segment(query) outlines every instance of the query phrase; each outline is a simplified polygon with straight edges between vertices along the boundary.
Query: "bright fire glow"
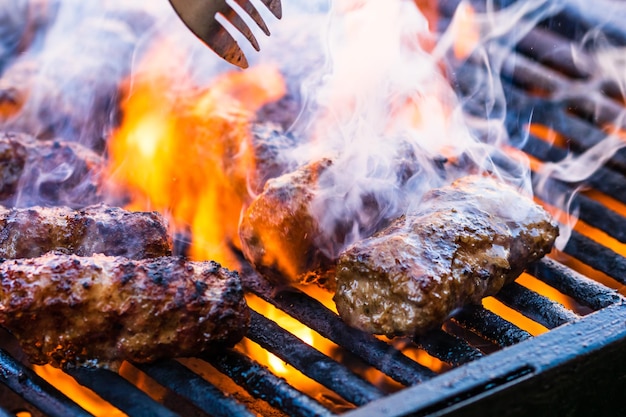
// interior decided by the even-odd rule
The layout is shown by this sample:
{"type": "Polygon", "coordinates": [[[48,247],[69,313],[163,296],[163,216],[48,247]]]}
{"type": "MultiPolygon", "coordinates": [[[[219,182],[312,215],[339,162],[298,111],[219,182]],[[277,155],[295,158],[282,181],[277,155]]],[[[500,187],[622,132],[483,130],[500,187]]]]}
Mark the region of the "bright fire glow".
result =
{"type": "Polygon", "coordinates": [[[473,51],[479,43],[480,39],[480,35],[476,20],[475,12],[472,6],[467,2],[462,2],[458,7],[455,15],[455,19],[452,24],[451,30],[454,35],[453,51],[456,58],[460,59],[464,59],[470,56],[473,51]]]}
{"type": "MultiPolygon", "coordinates": [[[[289,384],[315,398],[321,399],[323,395],[329,398],[336,397],[333,393],[315,381],[311,379],[270,352],[248,339],[244,339],[239,348],[263,365],[268,367],[273,373],[286,379],[289,384]]],[[[334,352],[338,349],[337,345],[330,341],[289,315],[253,295],[247,295],[246,300],[251,308],[274,322],[310,346],[330,357],[334,357],[334,352]]],[[[326,291],[318,288],[320,292],[326,291]]]]}
{"type": "Polygon", "coordinates": [[[248,181],[253,180],[255,164],[249,127],[254,118],[254,113],[264,104],[282,97],[286,91],[283,79],[274,67],[258,67],[242,72],[228,73],[217,78],[209,88],[202,89],[194,85],[190,77],[185,78],[177,94],[169,94],[171,86],[180,81],[156,64],[163,58],[156,52],[141,65],[146,71],[140,71],[126,86],[128,97],[122,106],[124,114],[123,122],[109,142],[110,170],[111,181],[130,195],[129,210],[157,210],[169,216],[175,231],[188,231],[193,238],[189,257],[198,260],[211,259],[231,267],[235,264],[228,249],[229,244],[238,244],[238,224],[240,213],[248,197],[248,181]]]}
{"type": "MultiPolygon", "coordinates": [[[[574,226],[574,230],[609,248],[621,256],[626,256],[626,245],[613,238],[603,231],[595,228],[561,210],[544,202],[540,202],[554,217],[574,226]]],[[[577,259],[560,252],[557,252],[551,255],[560,262],[576,271],[609,287],[619,290],[622,294],[626,294],[626,287],[605,274],[590,267],[577,259]]],[[[529,130],[535,137],[555,146],[567,148],[567,138],[546,126],[538,124],[529,124],[529,130]]],[[[608,208],[624,216],[626,215],[626,205],[598,191],[582,191],[589,197],[601,203],[608,208]]],[[[534,171],[540,171],[544,163],[534,158],[527,156],[534,171]]]]}
{"type": "Polygon", "coordinates": [[[47,381],[73,401],[90,413],[98,416],[115,417],[123,417],[127,415],[111,405],[89,389],[79,384],[71,377],[60,370],[49,365],[42,366],[33,366],[34,371],[42,378],[47,381]]]}

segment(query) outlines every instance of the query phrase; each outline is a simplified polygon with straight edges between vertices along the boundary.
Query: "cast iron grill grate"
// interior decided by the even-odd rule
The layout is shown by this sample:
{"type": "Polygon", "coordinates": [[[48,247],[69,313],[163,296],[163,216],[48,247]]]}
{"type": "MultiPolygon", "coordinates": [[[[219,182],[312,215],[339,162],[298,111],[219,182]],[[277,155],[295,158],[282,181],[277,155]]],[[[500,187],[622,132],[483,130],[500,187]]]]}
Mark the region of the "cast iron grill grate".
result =
{"type": "MultiPolygon", "coordinates": [[[[611,394],[621,393],[626,384],[626,307],[620,293],[552,259],[547,258],[529,266],[527,273],[572,299],[579,306],[574,311],[519,284],[509,285],[495,297],[498,301],[551,330],[537,338],[482,306],[470,306],[456,313],[442,328],[410,341],[445,364],[445,372],[436,372],[410,358],[388,342],[346,326],[338,316],[317,300],[293,287],[276,291],[244,264],[241,271],[248,292],[281,310],[405,388],[390,394],[356,373],[349,364],[337,361],[314,349],[260,313],[253,311],[248,338],[342,398],[348,404],[344,416],[483,415],[486,406],[493,415],[526,415],[549,408],[551,415],[612,410],[611,394]]],[[[581,153],[606,136],[603,124],[614,121],[624,106],[617,87],[607,81],[594,91],[557,100],[550,94],[558,89],[582,85],[591,75],[561,52],[574,47],[586,30],[601,24],[613,41],[626,46],[626,31],[599,20],[604,17],[595,13],[584,15],[573,5],[532,31],[504,61],[502,80],[505,87],[508,110],[505,126],[513,138],[519,138],[523,152],[542,161],[558,161],[568,152],[581,153]],[[527,125],[529,120],[545,125],[568,139],[568,150],[557,148],[528,133],[527,125]]],[[[249,404],[239,395],[223,390],[186,365],[174,360],[137,367],[137,372],[164,388],[157,400],[118,374],[104,370],[67,370],[75,380],[130,416],[252,416],[268,408],[270,415],[311,416],[334,416],[319,400],[304,394],[238,349],[229,349],[201,359],[249,394],[249,404]],[[264,407],[253,406],[258,400],[264,407]]],[[[25,410],[33,416],[88,416],[87,412],[20,362],[14,351],[0,349],[0,417],[25,410]]],[[[617,286],[626,284],[626,258],[575,230],[563,252],[611,278],[617,286]]],[[[626,218],[583,193],[574,197],[580,206],[580,219],[622,243],[626,243],[626,218]]],[[[587,181],[586,185],[626,205],[626,163],[624,152],[619,152],[587,181]]],[[[473,79],[483,70],[469,60],[455,71],[454,84],[461,95],[472,89],[473,79]]],[[[441,1],[442,15],[450,16],[458,1],[441,1]]],[[[566,193],[571,185],[556,183],[566,193]]],[[[481,113],[468,102],[467,111],[481,113]]],[[[550,204],[550,194],[538,196],[550,204]]]]}

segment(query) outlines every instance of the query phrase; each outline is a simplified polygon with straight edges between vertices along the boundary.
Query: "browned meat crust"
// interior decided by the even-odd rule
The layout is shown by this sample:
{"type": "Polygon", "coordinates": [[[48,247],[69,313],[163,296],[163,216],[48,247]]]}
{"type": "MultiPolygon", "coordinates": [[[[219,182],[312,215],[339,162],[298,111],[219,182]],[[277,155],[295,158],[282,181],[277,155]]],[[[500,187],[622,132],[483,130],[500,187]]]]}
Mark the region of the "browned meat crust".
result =
{"type": "Polygon", "coordinates": [[[512,188],[489,178],[471,176],[456,181],[452,185],[435,190],[426,195],[418,212],[402,217],[377,234],[350,247],[340,256],[337,268],[337,290],[334,298],[339,314],[349,324],[373,333],[391,336],[399,334],[417,334],[440,325],[455,309],[470,303],[479,303],[483,297],[495,294],[506,283],[513,281],[523,270],[526,264],[536,260],[549,252],[558,234],[558,228],[545,210],[512,188]]]}
{"type": "Polygon", "coordinates": [[[101,192],[101,173],[104,166],[102,157],[77,143],[58,141],[42,141],[26,134],[0,133],[0,205],[24,207],[36,205],[65,205],[73,207],[82,207],[102,201],[101,192]]]}
{"type": "Polygon", "coordinates": [[[387,181],[397,187],[392,198],[364,187],[358,187],[348,192],[357,194],[349,198],[359,203],[347,208],[344,194],[326,193],[324,198],[319,197],[329,188],[333,189],[337,172],[331,173],[334,162],[327,158],[304,165],[296,170],[267,181],[262,193],[255,198],[242,216],[239,232],[243,253],[258,271],[276,284],[298,283],[303,284],[314,283],[334,290],[334,265],[339,254],[355,236],[369,236],[398,216],[398,210],[406,205],[405,201],[408,190],[402,187],[420,171],[420,162],[408,147],[402,149],[394,160],[393,179],[387,181]],[[390,204],[390,200],[402,201],[402,203],[390,204]],[[325,212],[333,214],[321,220],[325,212]]]}
{"type": "Polygon", "coordinates": [[[87,256],[98,253],[135,259],[148,258],[171,255],[171,242],[167,232],[166,222],[161,215],[155,212],[132,212],[104,205],[93,205],[77,211],[66,207],[36,207],[24,209],[12,209],[0,208],[0,258],[23,258],[36,257],[54,250],[83,256],[87,256]]]}
{"type": "Polygon", "coordinates": [[[287,280],[297,281],[302,280],[310,273],[328,262],[320,250],[317,243],[321,236],[318,223],[309,210],[309,205],[315,194],[318,176],[331,164],[330,160],[323,160],[303,167],[291,173],[267,181],[262,194],[253,201],[244,214],[239,229],[239,233],[244,254],[254,267],[276,283],[283,283],[287,280]]]}
{"type": "Polygon", "coordinates": [[[238,274],[223,268],[215,262],[190,262],[173,256],[139,261],[101,255],[85,257],[50,253],[38,258],[21,260],[9,260],[0,264],[0,324],[15,335],[32,363],[37,364],[51,363],[56,366],[93,366],[117,369],[123,360],[142,363],[164,358],[196,356],[214,345],[232,345],[242,338],[247,328],[249,316],[238,274]]]}

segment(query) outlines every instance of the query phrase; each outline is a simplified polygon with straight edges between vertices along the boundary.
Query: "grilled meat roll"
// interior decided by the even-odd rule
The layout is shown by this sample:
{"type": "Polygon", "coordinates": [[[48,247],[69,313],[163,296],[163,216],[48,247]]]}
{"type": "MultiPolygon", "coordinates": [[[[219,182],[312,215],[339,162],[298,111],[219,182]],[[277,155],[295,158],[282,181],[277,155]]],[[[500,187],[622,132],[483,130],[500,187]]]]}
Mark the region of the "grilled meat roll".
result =
{"type": "Polygon", "coordinates": [[[23,258],[36,257],[51,251],[59,251],[84,256],[100,253],[112,256],[121,256],[134,259],[150,258],[171,255],[171,244],[165,221],[161,215],[155,212],[131,212],[118,208],[101,205],[93,205],[77,211],[66,207],[34,207],[22,209],[9,209],[0,207],[0,258],[23,258]]]}
{"type": "Polygon", "coordinates": [[[480,303],[482,298],[496,293],[523,272],[524,266],[550,251],[559,230],[545,210],[510,187],[492,179],[478,176],[470,176],[461,179],[448,186],[433,190],[425,196],[418,212],[399,218],[388,227],[371,237],[355,244],[341,254],[337,267],[337,289],[334,298],[340,316],[351,325],[373,333],[391,336],[401,334],[418,334],[440,325],[455,309],[470,303],[480,303]]]}
{"type": "Polygon", "coordinates": [[[239,234],[244,255],[257,270],[276,283],[304,281],[310,276],[315,277],[314,271],[323,270],[330,261],[319,248],[319,243],[322,239],[322,233],[316,218],[309,212],[309,205],[315,194],[317,187],[317,177],[331,165],[331,160],[325,159],[305,166],[295,171],[267,181],[263,191],[248,207],[243,216],[239,228],[239,234]]]}
{"type": "Polygon", "coordinates": [[[32,363],[37,364],[49,363],[56,366],[90,366],[117,369],[123,360],[144,363],[163,358],[182,357],[197,355],[215,345],[232,345],[242,338],[247,328],[249,315],[238,274],[223,268],[215,262],[190,262],[177,257],[167,257],[137,261],[101,255],[87,257],[50,253],[40,257],[31,259],[7,260],[0,264],[0,324],[14,334],[32,363]]]}
{"type": "MultiPolygon", "coordinates": [[[[361,236],[369,236],[398,216],[400,209],[406,206],[409,194],[418,192],[409,186],[408,182],[420,173],[420,162],[411,150],[403,147],[394,160],[393,168],[385,175],[389,184],[395,184],[393,195],[375,191],[376,185],[360,184],[349,189],[334,191],[345,176],[345,171],[337,168],[335,160],[325,158],[304,165],[292,172],[267,180],[262,192],[251,203],[242,216],[239,232],[243,253],[256,269],[276,284],[297,283],[303,284],[314,283],[330,289],[334,288],[334,266],[339,253],[350,243],[361,236]]],[[[437,165],[438,161],[424,161],[428,164],[437,165]]]]}

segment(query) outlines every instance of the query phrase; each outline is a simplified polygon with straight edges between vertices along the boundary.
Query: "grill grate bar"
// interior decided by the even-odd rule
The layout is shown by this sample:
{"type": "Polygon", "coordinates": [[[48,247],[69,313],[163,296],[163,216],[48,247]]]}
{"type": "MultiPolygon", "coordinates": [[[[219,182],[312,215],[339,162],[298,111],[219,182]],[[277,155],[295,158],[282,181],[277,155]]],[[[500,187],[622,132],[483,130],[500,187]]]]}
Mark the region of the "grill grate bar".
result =
{"type": "Polygon", "coordinates": [[[434,377],[436,373],[412,360],[396,349],[383,341],[367,333],[346,325],[341,318],[318,301],[295,289],[276,292],[261,278],[253,271],[248,269],[241,273],[243,279],[249,290],[266,301],[274,305],[333,342],[347,350],[369,364],[403,385],[414,385],[434,377]]]}
{"type": "MultiPolygon", "coordinates": [[[[626,204],[626,184],[622,175],[606,167],[602,167],[595,171],[586,181],[590,186],[619,201],[626,204]]],[[[521,150],[532,156],[543,161],[557,161],[563,159],[566,155],[567,151],[554,147],[550,148],[549,144],[531,135],[527,139],[526,145],[521,150]]],[[[610,212],[606,207],[603,211],[610,212]]],[[[542,109],[536,109],[538,112],[542,109]]]]}
{"type": "Polygon", "coordinates": [[[545,258],[528,266],[527,271],[547,284],[553,287],[562,293],[571,297],[578,302],[595,310],[600,310],[618,302],[624,299],[616,291],[608,288],[588,278],[550,258],[545,258]]]}
{"type": "MultiPolygon", "coordinates": [[[[530,97],[509,84],[504,83],[507,90],[507,105],[511,110],[507,119],[507,129],[511,134],[512,142],[524,144],[521,149],[528,154],[540,160],[555,162],[563,159],[568,155],[568,151],[552,145],[527,133],[526,124],[530,121],[541,123],[564,135],[575,144],[582,137],[602,139],[606,137],[606,133],[583,122],[565,115],[563,109],[565,105],[561,103],[558,107],[545,101],[530,97]]],[[[626,183],[622,174],[605,167],[600,167],[586,181],[590,186],[619,201],[626,204],[626,183]]],[[[460,71],[455,75],[457,84],[462,88],[473,83],[470,73],[478,69],[466,63],[467,71],[460,71]]],[[[626,157],[624,152],[618,152],[606,164],[626,173],[626,157]]],[[[480,117],[482,108],[468,99],[465,103],[465,110],[480,117]]],[[[592,143],[586,143],[572,149],[587,149],[596,143],[594,139],[592,143]]],[[[616,234],[613,230],[622,228],[609,227],[605,232],[616,234]]],[[[584,213],[589,218],[596,213],[584,213]]],[[[611,213],[609,209],[603,208],[604,212],[611,213]]],[[[569,155],[576,155],[573,151],[569,155]]],[[[595,216],[601,218],[604,216],[595,216]]]]}
{"type": "MultiPolygon", "coordinates": [[[[518,89],[509,81],[504,80],[503,82],[507,91],[506,100],[509,107],[516,110],[508,114],[507,125],[510,132],[517,132],[519,136],[527,135],[526,124],[530,122],[541,124],[556,131],[568,139],[568,151],[562,149],[556,148],[553,155],[558,156],[548,159],[553,160],[562,159],[570,151],[581,152],[595,146],[607,137],[607,132],[599,128],[596,124],[592,124],[587,120],[582,119],[572,111],[576,110],[579,112],[590,104],[581,105],[579,100],[573,100],[563,101],[531,96],[526,91],[518,89]]],[[[626,174],[626,151],[618,151],[607,161],[606,165],[612,167],[622,173],[626,174]]],[[[519,84],[519,78],[527,71],[517,62],[518,67],[512,77],[515,84],[519,84]]],[[[460,75],[459,82],[466,83],[470,81],[468,75],[460,75]]],[[[605,114],[602,118],[612,120],[614,112],[611,110],[610,114],[605,114]]],[[[478,70],[469,64],[465,64],[464,68],[468,68],[470,72],[478,70]]],[[[600,114],[603,110],[595,108],[593,114],[600,114]]],[[[525,75],[529,78],[537,75],[534,73],[525,75]]],[[[520,56],[520,60],[526,59],[520,56]]],[[[590,101],[590,97],[584,100],[590,101]]]]}
{"type": "Polygon", "coordinates": [[[586,264],[599,271],[603,272],[622,284],[626,284],[626,258],[597,242],[573,230],[564,250],[565,253],[575,257],[586,264]]]}
{"type": "MultiPolygon", "coordinates": [[[[626,222],[626,218],[616,212],[609,209],[601,203],[577,192],[572,199],[574,206],[578,206],[579,210],[578,218],[591,226],[601,230],[621,242],[626,242],[626,228],[622,227],[626,222]]],[[[547,203],[555,205],[559,197],[571,195],[575,193],[575,189],[559,181],[552,180],[548,180],[541,183],[546,188],[536,189],[536,195],[547,203]]],[[[535,173],[533,173],[533,180],[535,183],[541,181],[535,173]]]]}
{"type": "Polygon", "coordinates": [[[255,415],[249,411],[234,398],[227,396],[221,391],[203,378],[175,360],[167,360],[169,361],[146,365],[136,365],[140,370],[144,372],[160,384],[170,389],[177,394],[186,399],[202,410],[214,417],[252,417],[255,415]]]}
{"type": "Polygon", "coordinates": [[[481,306],[473,305],[469,305],[455,313],[451,320],[459,325],[475,333],[481,337],[501,347],[510,346],[531,338],[531,334],[526,331],[519,328],[503,318],[481,306]]]}
{"type": "Polygon", "coordinates": [[[590,77],[590,72],[585,68],[581,68],[580,62],[584,52],[574,44],[551,31],[538,27],[536,27],[517,43],[516,49],[526,56],[531,56],[540,63],[547,66],[555,68],[564,73],[569,77],[583,79],[590,77]]]}
{"type": "Polygon", "coordinates": [[[21,397],[49,416],[52,417],[65,417],[69,416],[86,417],[92,415],[76,404],[30,369],[15,360],[4,350],[0,348],[0,382],[6,385],[21,397]]]}
{"type": "MultiPolygon", "coordinates": [[[[606,138],[607,133],[585,120],[579,118],[568,111],[568,106],[562,103],[556,105],[541,99],[523,98],[523,93],[511,86],[512,90],[508,99],[508,103],[530,116],[529,112],[534,108],[531,121],[549,127],[568,139],[568,150],[556,148],[552,157],[546,160],[557,161],[568,155],[568,151],[581,152],[596,145],[606,138]]],[[[626,173],[626,155],[622,152],[618,152],[607,161],[607,165],[622,173],[626,173]]],[[[511,121],[517,125],[518,120],[526,122],[531,119],[521,118],[511,121]]],[[[516,131],[524,128],[522,126],[515,126],[516,131]]]]}
{"type": "Polygon", "coordinates": [[[550,329],[552,329],[569,322],[577,320],[579,316],[564,307],[560,304],[546,297],[536,293],[514,282],[507,285],[494,296],[498,300],[510,307],[518,311],[527,317],[541,324],[550,329]]]}
{"type": "Polygon", "coordinates": [[[356,405],[362,405],[384,396],[378,388],[353,373],[349,369],[311,347],[267,318],[252,310],[250,327],[247,337],[295,367],[304,374],[338,394],[346,400],[356,405]]]}
{"type": "Polygon", "coordinates": [[[64,370],[82,385],[91,389],[105,400],[132,417],[177,417],[178,415],[154,400],[131,383],[116,373],[103,369],[76,368],[64,370]]]}
{"type": "MultiPolygon", "coordinates": [[[[575,97],[571,92],[576,84],[561,75],[518,53],[509,53],[502,68],[502,81],[507,92],[506,99],[507,105],[512,111],[507,112],[507,128],[512,135],[516,135],[521,139],[527,139],[526,123],[531,122],[540,123],[564,135],[569,141],[573,151],[580,152],[588,149],[606,138],[607,133],[597,126],[619,122],[624,106],[585,85],[576,87],[582,92],[575,97]],[[519,90],[513,84],[535,90],[539,87],[547,97],[539,97],[534,93],[519,90]],[[563,95],[561,91],[568,91],[571,96],[567,98],[557,98],[557,94],[563,95]],[[575,115],[593,118],[593,125],[575,115]]],[[[458,90],[469,97],[475,96],[481,92],[475,91],[476,79],[483,76],[484,68],[468,60],[452,76],[458,90]]],[[[626,150],[619,151],[608,160],[606,165],[614,167],[626,175],[626,150]]],[[[471,114],[484,117],[484,106],[472,102],[473,98],[464,104],[471,114]]],[[[553,155],[558,155],[561,160],[568,152],[555,150],[553,155]]],[[[605,192],[610,195],[614,195],[614,190],[608,188],[605,192]]],[[[625,202],[626,196],[622,193],[620,201],[625,202]]],[[[567,47],[566,43],[560,46],[567,47]]]]}
{"type": "Polygon", "coordinates": [[[415,343],[431,355],[453,366],[459,366],[484,356],[479,350],[474,348],[463,340],[438,329],[429,332],[423,336],[419,336],[414,338],[415,343]]]}
{"type": "Polygon", "coordinates": [[[333,416],[330,412],[314,400],[294,388],[281,378],[274,375],[266,368],[238,352],[231,350],[226,350],[219,355],[205,359],[218,370],[228,376],[236,383],[246,389],[253,397],[258,398],[294,417],[328,417],[333,416]]]}
{"type": "Polygon", "coordinates": [[[623,6],[623,2],[606,0],[598,0],[594,3],[594,7],[585,7],[587,3],[573,1],[567,2],[564,10],[552,18],[544,25],[556,32],[560,33],[569,38],[580,41],[589,34],[590,30],[601,30],[603,35],[618,45],[626,45],[626,30],[622,24],[626,19],[626,11],[623,6]]]}

